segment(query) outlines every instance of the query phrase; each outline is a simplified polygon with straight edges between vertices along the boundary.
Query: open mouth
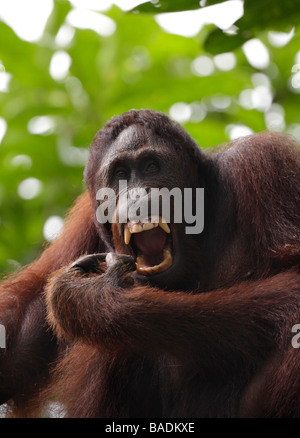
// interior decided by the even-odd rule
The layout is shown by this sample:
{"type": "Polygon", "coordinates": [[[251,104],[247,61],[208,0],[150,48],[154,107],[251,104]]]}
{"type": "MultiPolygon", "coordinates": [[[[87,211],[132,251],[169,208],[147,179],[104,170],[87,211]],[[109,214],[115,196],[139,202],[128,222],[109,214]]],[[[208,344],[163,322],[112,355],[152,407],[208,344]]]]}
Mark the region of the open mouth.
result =
{"type": "Polygon", "coordinates": [[[168,224],[161,218],[154,219],[152,218],[145,222],[134,223],[128,222],[124,227],[124,242],[134,253],[136,257],[136,264],[137,272],[144,275],[151,275],[165,271],[172,265],[173,259],[171,245],[171,231],[168,224]]]}

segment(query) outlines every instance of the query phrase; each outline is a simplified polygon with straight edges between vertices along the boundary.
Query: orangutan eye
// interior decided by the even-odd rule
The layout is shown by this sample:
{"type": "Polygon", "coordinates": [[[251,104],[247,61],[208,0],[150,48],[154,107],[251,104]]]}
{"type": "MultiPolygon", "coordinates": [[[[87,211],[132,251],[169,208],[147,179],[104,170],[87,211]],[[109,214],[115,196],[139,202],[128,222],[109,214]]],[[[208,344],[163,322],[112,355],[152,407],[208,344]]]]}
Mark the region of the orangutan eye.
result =
{"type": "Polygon", "coordinates": [[[151,161],[153,160],[149,161],[148,161],[144,167],[143,172],[145,175],[149,176],[156,175],[159,171],[159,164],[155,161],[151,161]]]}
{"type": "Polygon", "coordinates": [[[114,177],[117,179],[122,179],[127,180],[129,177],[129,170],[127,168],[123,167],[117,167],[114,172],[114,177]]]}

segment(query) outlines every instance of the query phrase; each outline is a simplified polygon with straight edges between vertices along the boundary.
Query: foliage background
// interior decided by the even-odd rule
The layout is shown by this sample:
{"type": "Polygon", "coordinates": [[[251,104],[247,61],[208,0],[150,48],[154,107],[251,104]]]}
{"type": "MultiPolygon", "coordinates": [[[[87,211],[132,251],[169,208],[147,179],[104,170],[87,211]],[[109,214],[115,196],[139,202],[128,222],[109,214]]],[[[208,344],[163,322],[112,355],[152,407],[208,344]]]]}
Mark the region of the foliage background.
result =
{"type": "MultiPolygon", "coordinates": [[[[37,41],[30,42],[22,40],[1,17],[4,0],[0,5],[0,125],[0,155],[0,275],[32,261],[40,252],[45,241],[44,226],[49,217],[63,217],[79,193],[84,190],[82,175],[88,149],[94,134],[112,116],[134,108],[152,108],[169,114],[183,123],[186,129],[203,148],[213,147],[239,134],[270,129],[289,132],[300,138],[299,91],[300,38],[297,24],[299,14],[296,2],[245,0],[243,17],[236,23],[237,33],[231,37],[211,24],[205,25],[193,38],[168,33],[161,28],[154,17],[157,13],[199,8],[199,2],[194,0],[164,0],[146,3],[135,9],[141,13],[125,12],[115,5],[100,14],[111,18],[117,27],[109,36],[102,36],[94,30],[78,28],[68,24],[69,37],[62,43],[57,36],[62,26],[66,29],[67,16],[75,7],[69,0],[56,0],[42,37],[37,41]],[[247,58],[244,43],[257,37],[265,46],[269,59],[264,65],[258,66],[247,58]],[[70,65],[60,77],[51,74],[51,61],[56,53],[63,52],[62,63],[69,59],[70,65]],[[235,67],[223,69],[215,56],[228,51],[234,53],[235,67]],[[271,31],[293,32],[285,43],[273,43],[271,31]]],[[[207,0],[206,7],[219,1],[207,0]]]]}

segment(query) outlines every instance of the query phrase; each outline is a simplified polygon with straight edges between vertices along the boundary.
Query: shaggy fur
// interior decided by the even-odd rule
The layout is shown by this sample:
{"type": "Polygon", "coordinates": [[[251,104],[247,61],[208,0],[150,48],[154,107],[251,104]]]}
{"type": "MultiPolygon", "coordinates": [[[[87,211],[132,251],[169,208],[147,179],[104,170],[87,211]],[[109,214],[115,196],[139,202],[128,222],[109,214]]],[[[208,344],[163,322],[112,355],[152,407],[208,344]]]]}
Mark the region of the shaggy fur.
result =
{"type": "MultiPolygon", "coordinates": [[[[291,347],[292,326],[300,322],[300,156],[297,146],[291,137],[275,133],[262,133],[238,139],[212,154],[204,153],[183,129],[163,114],[148,110],[132,111],[111,119],[95,136],[85,171],[88,192],[79,197],[67,220],[62,236],[46,249],[39,259],[0,285],[0,323],[5,325],[7,334],[7,349],[0,351],[0,401],[9,403],[14,416],[34,416],[50,399],[60,401],[70,417],[300,417],[300,350],[291,347]],[[126,253],[117,225],[99,224],[95,217],[97,189],[108,185],[115,188],[116,181],[111,180],[111,160],[116,149],[121,146],[127,147],[128,163],[142,149],[161,156],[165,171],[157,177],[155,187],[205,187],[205,230],[200,235],[185,235],[182,224],[172,224],[177,241],[176,262],[158,278],[150,277],[143,281],[136,275],[134,263],[126,253]],[[105,253],[116,251],[110,262],[106,262],[105,253]],[[95,254],[87,258],[76,260],[85,254],[95,254]]],[[[140,180],[140,185],[151,187],[150,181],[140,180]]]]}

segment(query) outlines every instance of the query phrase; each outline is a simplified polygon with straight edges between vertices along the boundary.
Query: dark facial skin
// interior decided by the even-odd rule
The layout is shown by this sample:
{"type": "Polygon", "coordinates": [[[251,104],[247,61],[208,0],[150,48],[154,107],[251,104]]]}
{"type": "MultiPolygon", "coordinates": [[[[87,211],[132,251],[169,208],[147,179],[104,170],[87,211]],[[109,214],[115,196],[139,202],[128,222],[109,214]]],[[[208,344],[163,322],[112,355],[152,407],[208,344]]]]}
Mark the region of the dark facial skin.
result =
{"type": "Polygon", "coordinates": [[[131,126],[121,132],[114,144],[113,142],[105,155],[104,159],[100,166],[97,178],[97,187],[110,187],[118,191],[118,180],[127,180],[128,188],[139,187],[151,188],[152,187],[166,187],[170,188],[174,187],[178,187],[178,181],[183,180],[182,169],[170,148],[162,142],[151,138],[151,133],[148,134],[140,127],[131,126]]]}
{"type": "MultiPolygon", "coordinates": [[[[126,181],[128,190],[143,188],[149,194],[140,201],[148,204],[149,217],[151,217],[151,188],[166,188],[170,191],[174,188],[179,188],[182,194],[185,187],[192,187],[195,183],[188,177],[192,172],[190,167],[187,171],[179,160],[168,143],[161,141],[151,133],[139,126],[133,125],[122,131],[114,143],[110,146],[100,167],[97,178],[97,190],[102,187],[112,188],[118,195],[118,209],[123,208],[119,198],[119,181],[126,181]]],[[[198,259],[193,257],[193,238],[185,234],[185,223],[174,223],[173,216],[173,199],[171,196],[171,220],[168,224],[171,232],[168,238],[170,245],[173,259],[171,265],[166,271],[153,273],[146,275],[137,270],[135,274],[137,281],[143,283],[147,282],[161,287],[176,288],[183,286],[182,281],[184,271],[189,264],[199,271],[198,259]],[[190,251],[187,255],[183,248],[188,240],[190,251]]],[[[124,224],[112,224],[111,228],[113,236],[116,253],[131,255],[136,261],[136,251],[124,243],[124,224]]],[[[189,283],[189,279],[184,276],[185,288],[189,283]]],[[[132,201],[129,199],[128,204],[129,209],[132,201]]]]}

